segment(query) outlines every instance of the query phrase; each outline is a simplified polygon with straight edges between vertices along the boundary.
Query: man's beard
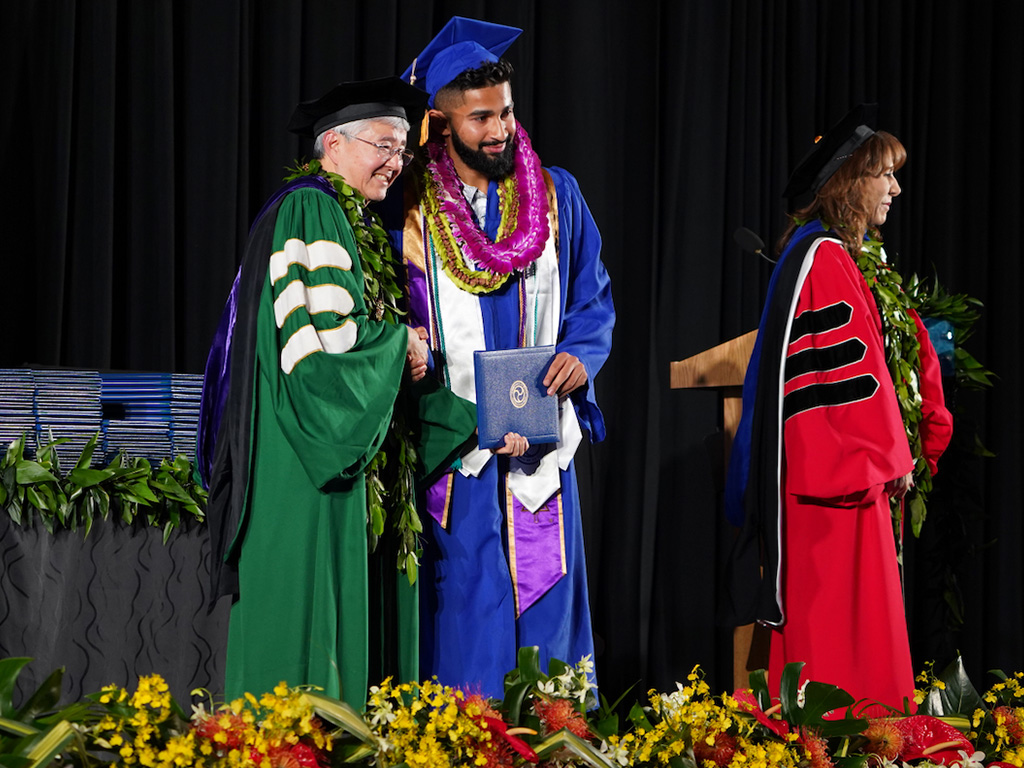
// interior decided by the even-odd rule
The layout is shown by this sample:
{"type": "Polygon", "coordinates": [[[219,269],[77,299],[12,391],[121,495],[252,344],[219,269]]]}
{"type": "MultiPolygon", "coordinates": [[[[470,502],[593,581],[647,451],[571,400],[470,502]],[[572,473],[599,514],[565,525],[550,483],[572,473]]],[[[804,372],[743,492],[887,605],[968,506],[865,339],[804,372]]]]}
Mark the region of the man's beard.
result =
{"type": "Polygon", "coordinates": [[[499,181],[507,177],[513,172],[515,165],[515,157],[514,136],[510,136],[503,151],[496,155],[487,153],[481,150],[474,150],[462,141],[454,129],[450,133],[453,147],[460,158],[469,168],[482,174],[491,181],[499,181]]]}

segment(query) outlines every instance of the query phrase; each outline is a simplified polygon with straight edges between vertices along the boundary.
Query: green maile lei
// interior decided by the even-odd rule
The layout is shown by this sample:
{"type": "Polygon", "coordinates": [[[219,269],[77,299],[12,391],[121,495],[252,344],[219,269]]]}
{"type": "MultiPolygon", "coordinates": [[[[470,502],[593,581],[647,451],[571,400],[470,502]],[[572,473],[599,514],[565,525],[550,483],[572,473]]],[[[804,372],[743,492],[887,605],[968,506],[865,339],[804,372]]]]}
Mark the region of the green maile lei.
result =
{"type": "MultiPolygon", "coordinates": [[[[917,338],[917,325],[910,311],[915,308],[915,302],[903,289],[901,275],[887,263],[883,254],[881,241],[868,234],[863,243],[860,252],[854,259],[874,297],[881,321],[886,363],[891,377],[914,464],[913,477],[914,485],[901,502],[890,499],[891,512],[898,542],[902,540],[904,510],[909,513],[914,532],[918,533],[926,515],[926,498],[932,487],[932,474],[923,453],[920,431],[923,399],[920,393],[920,344],[917,338]]],[[[833,229],[826,223],[822,222],[825,231],[833,229]]],[[[798,225],[806,224],[797,220],[798,225]]]]}
{"type": "MultiPolygon", "coordinates": [[[[407,415],[405,387],[399,391],[385,440],[365,471],[369,546],[375,550],[390,518],[397,541],[397,567],[407,574],[410,584],[416,581],[421,550],[419,536],[423,528],[415,504],[414,472],[418,457],[407,415]]],[[[371,319],[396,325],[406,313],[397,305],[402,293],[398,280],[397,262],[379,217],[367,208],[367,200],[360,192],[347,184],[341,176],[324,170],[316,159],[307,164],[291,169],[286,181],[305,176],[319,175],[329,181],[335,189],[340,206],[353,231],[363,274],[364,298],[371,319]]]]}
{"type": "MultiPolygon", "coordinates": [[[[925,457],[921,442],[921,427],[923,399],[921,393],[921,344],[918,340],[918,326],[910,313],[916,303],[903,289],[903,278],[886,260],[882,252],[882,241],[867,235],[854,260],[870,290],[882,321],[882,336],[885,347],[886,362],[893,385],[913,463],[913,484],[902,503],[890,498],[893,526],[902,556],[904,506],[909,515],[914,535],[919,535],[927,513],[926,503],[932,486],[932,472],[925,457]]],[[[821,225],[827,232],[835,228],[822,220],[821,225]]],[[[795,219],[797,226],[807,224],[807,220],[795,219]]]]}
{"type": "Polygon", "coordinates": [[[923,400],[920,390],[920,344],[917,338],[918,327],[910,311],[915,308],[913,299],[903,290],[902,277],[884,260],[881,241],[868,235],[856,261],[874,297],[881,318],[886,361],[894,387],[912,456],[915,464],[913,474],[914,486],[904,498],[903,508],[897,500],[890,503],[895,526],[901,529],[903,517],[908,512],[915,533],[919,531],[926,514],[926,498],[932,487],[932,474],[923,453],[920,431],[923,400]]]}

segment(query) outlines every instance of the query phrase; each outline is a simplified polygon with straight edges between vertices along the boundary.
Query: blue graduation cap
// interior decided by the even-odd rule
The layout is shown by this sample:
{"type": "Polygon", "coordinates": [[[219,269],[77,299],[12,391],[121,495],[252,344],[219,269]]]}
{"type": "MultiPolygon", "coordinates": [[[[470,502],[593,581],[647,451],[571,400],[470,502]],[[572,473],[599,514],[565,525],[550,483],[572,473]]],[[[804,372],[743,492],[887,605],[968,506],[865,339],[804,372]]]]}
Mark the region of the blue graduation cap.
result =
{"type": "Polygon", "coordinates": [[[477,68],[486,62],[496,62],[523,31],[518,28],[462,17],[454,16],[428,44],[402,75],[403,80],[416,84],[429,94],[429,105],[433,107],[435,94],[464,71],[477,68]]]}

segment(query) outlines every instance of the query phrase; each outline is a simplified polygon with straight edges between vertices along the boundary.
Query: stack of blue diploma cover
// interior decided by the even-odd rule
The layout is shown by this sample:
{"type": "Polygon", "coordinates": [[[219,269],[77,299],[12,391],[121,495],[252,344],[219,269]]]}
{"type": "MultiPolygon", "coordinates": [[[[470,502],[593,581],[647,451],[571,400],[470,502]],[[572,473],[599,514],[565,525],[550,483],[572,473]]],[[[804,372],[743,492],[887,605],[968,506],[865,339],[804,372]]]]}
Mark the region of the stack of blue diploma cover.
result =
{"type": "Polygon", "coordinates": [[[58,449],[65,469],[74,465],[87,443],[99,432],[100,440],[92,458],[92,466],[101,466],[113,460],[121,449],[131,456],[157,462],[183,453],[191,462],[195,454],[195,438],[202,387],[202,374],[107,372],[52,368],[48,369],[0,369],[0,449],[24,435],[26,456],[33,456],[38,448],[54,440],[64,440],[58,449]]]}
{"type": "Polygon", "coordinates": [[[527,438],[531,445],[558,442],[558,396],[548,396],[543,379],[555,355],[554,346],[539,346],[502,350],[474,352],[476,396],[478,423],[478,443],[481,448],[495,448],[503,445],[505,433],[514,432],[527,438]]]}

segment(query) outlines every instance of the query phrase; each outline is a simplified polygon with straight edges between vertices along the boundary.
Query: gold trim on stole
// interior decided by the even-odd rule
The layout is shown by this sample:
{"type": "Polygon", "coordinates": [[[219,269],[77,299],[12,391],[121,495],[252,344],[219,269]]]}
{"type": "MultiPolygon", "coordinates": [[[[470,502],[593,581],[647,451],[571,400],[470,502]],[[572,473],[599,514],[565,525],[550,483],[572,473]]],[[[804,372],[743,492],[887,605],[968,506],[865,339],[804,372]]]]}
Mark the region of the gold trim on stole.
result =
{"type": "Polygon", "coordinates": [[[443,530],[447,530],[453,490],[454,484],[455,471],[446,472],[446,490],[442,518],[440,524],[443,530]]]}
{"type": "Polygon", "coordinates": [[[405,215],[403,233],[403,262],[407,267],[411,263],[424,272],[426,271],[422,211],[420,204],[420,196],[421,186],[415,174],[410,174],[403,188],[405,215]]]}
{"type": "Polygon", "coordinates": [[[508,563],[512,582],[516,620],[521,616],[520,605],[516,552],[515,530],[513,512],[514,497],[506,481],[505,485],[506,505],[506,523],[508,543],[508,563]]]}

